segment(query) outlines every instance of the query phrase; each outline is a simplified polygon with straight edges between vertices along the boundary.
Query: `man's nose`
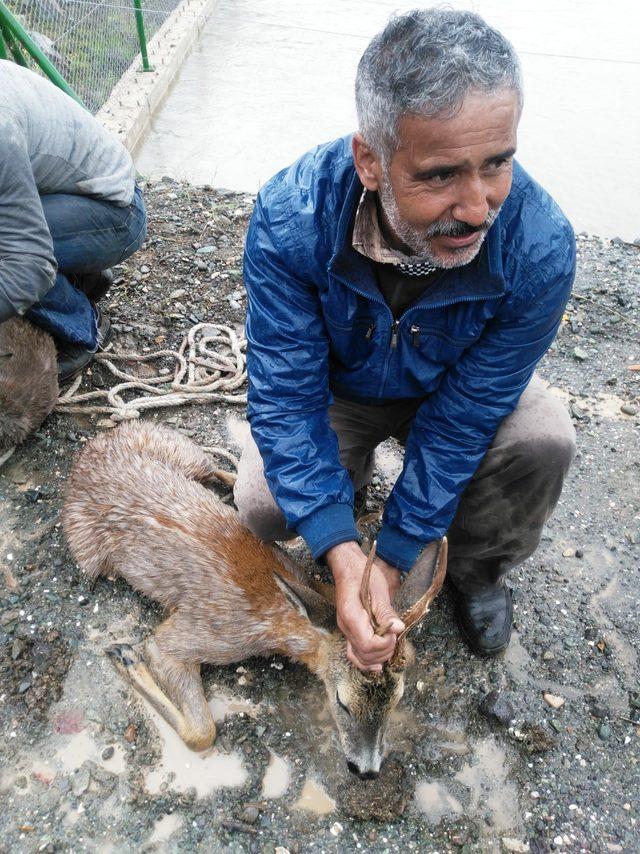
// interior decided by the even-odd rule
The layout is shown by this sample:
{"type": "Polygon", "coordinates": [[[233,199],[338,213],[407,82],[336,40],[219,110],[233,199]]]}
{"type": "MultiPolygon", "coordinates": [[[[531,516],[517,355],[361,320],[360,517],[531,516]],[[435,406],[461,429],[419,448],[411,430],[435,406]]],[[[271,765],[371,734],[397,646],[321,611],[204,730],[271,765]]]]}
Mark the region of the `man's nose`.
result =
{"type": "Polygon", "coordinates": [[[481,226],[487,218],[490,208],[488,201],[488,190],[480,175],[468,177],[460,186],[458,198],[452,212],[456,220],[468,223],[473,226],[481,226]]]}

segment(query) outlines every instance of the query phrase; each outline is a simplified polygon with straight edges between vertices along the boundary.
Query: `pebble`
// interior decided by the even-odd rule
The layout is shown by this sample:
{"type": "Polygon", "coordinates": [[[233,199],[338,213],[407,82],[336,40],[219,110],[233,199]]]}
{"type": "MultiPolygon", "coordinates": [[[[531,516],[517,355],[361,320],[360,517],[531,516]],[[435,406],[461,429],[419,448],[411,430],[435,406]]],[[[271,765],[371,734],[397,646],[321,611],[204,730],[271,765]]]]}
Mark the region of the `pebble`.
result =
{"type": "Polygon", "coordinates": [[[137,737],[137,728],[135,723],[129,724],[124,733],[124,737],[127,742],[132,743],[136,741],[137,737]]]}
{"type": "Polygon", "coordinates": [[[547,705],[556,710],[562,707],[565,703],[565,699],[557,695],[552,694],[544,691],[543,695],[543,699],[547,705]]]}
{"type": "Polygon", "coordinates": [[[91,780],[90,772],[88,767],[82,766],[81,768],[77,769],[73,776],[72,789],[74,795],[78,796],[86,792],[89,787],[91,780]]]}
{"type": "Polygon", "coordinates": [[[240,815],[240,820],[248,824],[254,824],[257,820],[259,816],[259,810],[256,806],[250,805],[245,806],[240,815]]]}
{"type": "Polygon", "coordinates": [[[337,822],[336,822],[331,826],[330,831],[333,836],[338,836],[343,831],[343,827],[341,823],[337,822]]]}
{"type": "Polygon", "coordinates": [[[507,852],[514,852],[514,854],[525,854],[530,851],[530,847],[527,842],[523,842],[514,838],[504,837],[501,839],[503,850],[507,852]]]}
{"type": "Polygon", "coordinates": [[[186,295],[187,292],[186,289],[181,288],[176,290],[175,290],[169,294],[169,299],[172,300],[178,299],[186,295]]]}
{"type": "Polygon", "coordinates": [[[198,254],[202,255],[205,254],[211,254],[217,251],[217,247],[214,245],[206,245],[196,250],[198,254]]]}
{"type": "Polygon", "coordinates": [[[101,758],[105,761],[110,760],[113,756],[115,752],[115,749],[113,745],[109,745],[102,751],[101,758]]]}
{"type": "Polygon", "coordinates": [[[607,741],[611,736],[611,730],[610,725],[602,723],[599,727],[597,731],[599,738],[603,741],[607,741]]]}
{"type": "Polygon", "coordinates": [[[588,355],[585,350],[579,347],[575,347],[572,352],[575,359],[579,361],[584,361],[588,359],[588,355]]]}
{"type": "Polygon", "coordinates": [[[620,408],[622,413],[626,414],[630,416],[634,416],[638,414],[638,407],[632,404],[628,404],[624,403],[620,408]]]}
{"type": "Polygon", "coordinates": [[[479,705],[479,710],[482,715],[489,720],[494,721],[506,727],[515,716],[515,709],[508,692],[493,690],[488,693],[482,700],[479,705]]]}

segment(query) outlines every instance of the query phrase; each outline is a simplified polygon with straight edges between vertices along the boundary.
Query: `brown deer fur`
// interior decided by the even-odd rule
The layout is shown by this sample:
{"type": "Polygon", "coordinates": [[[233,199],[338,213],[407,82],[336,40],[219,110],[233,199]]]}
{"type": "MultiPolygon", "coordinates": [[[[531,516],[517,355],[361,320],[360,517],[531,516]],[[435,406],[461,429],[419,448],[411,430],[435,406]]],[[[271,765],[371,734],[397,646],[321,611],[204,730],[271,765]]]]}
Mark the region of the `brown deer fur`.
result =
{"type": "Polygon", "coordinates": [[[21,318],[13,318],[0,324],[0,449],[20,443],[39,427],[52,410],[59,396],[55,345],[50,335],[21,318]]]}

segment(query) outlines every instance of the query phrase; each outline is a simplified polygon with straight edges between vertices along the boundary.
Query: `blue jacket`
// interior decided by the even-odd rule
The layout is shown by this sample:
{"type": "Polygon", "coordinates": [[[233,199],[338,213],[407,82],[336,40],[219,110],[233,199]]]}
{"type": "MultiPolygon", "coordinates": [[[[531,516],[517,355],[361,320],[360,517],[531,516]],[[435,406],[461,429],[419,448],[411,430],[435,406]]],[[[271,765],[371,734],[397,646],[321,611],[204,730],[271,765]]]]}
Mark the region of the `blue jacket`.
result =
{"type": "Polygon", "coordinates": [[[246,240],[244,276],[248,294],[248,335],[249,417],[252,433],[263,458],[267,482],[290,527],[303,536],[315,558],[337,543],[358,538],[353,515],[353,488],[348,474],[339,462],[337,441],[327,418],[332,395],[367,403],[393,398],[423,397],[406,445],[403,469],[387,501],[378,540],[378,554],[393,565],[408,570],[425,544],[443,536],[453,518],[462,492],[476,470],[504,418],[513,411],[538,362],[554,338],[570,293],[575,271],[575,242],[571,226],[548,194],[515,163],[512,188],[476,259],[466,266],[442,272],[419,301],[406,310],[396,323],[377,286],[375,264],[351,248],[354,215],[363,189],[353,166],[350,136],[316,148],[269,181],[259,193],[246,240]]]}

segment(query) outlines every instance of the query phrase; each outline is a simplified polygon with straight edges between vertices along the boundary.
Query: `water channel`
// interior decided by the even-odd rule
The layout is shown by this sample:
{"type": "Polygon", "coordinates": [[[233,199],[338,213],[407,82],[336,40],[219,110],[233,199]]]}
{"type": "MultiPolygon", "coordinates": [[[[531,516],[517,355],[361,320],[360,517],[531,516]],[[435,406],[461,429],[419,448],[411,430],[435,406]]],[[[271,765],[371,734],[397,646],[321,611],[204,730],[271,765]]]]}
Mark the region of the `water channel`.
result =
{"type": "MultiPolygon", "coordinates": [[[[137,167],[152,178],[166,174],[198,184],[255,192],[270,176],[310,147],[355,129],[353,83],[358,60],[369,39],[383,27],[390,14],[420,5],[393,0],[218,0],[200,37],[137,153],[137,167]]],[[[518,159],[549,190],[570,217],[576,230],[629,240],[640,238],[640,3],[636,0],[485,0],[454,2],[448,5],[476,10],[511,40],[521,56],[525,80],[525,109],[520,127],[518,159]]]]}

